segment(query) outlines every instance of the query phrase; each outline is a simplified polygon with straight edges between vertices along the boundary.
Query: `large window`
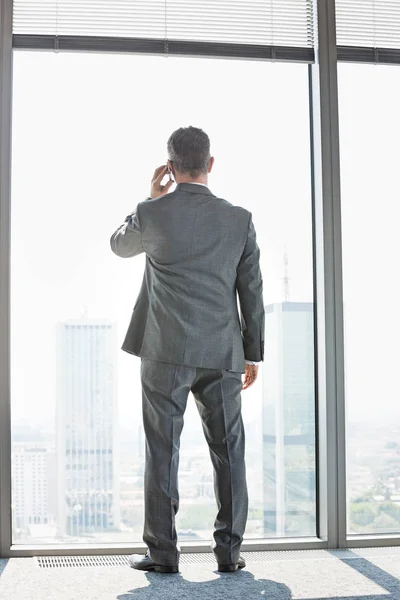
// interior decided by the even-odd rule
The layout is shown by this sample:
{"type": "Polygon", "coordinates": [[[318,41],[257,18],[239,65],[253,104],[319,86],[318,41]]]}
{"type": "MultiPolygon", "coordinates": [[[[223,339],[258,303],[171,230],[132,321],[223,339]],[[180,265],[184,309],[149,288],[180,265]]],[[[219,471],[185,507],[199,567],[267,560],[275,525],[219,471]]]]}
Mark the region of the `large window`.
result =
{"type": "Polygon", "coordinates": [[[398,160],[397,151],[400,128],[398,113],[400,94],[400,71],[395,67],[364,65],[339,65],[343,251],[346,397],[347,403],[347,453],[348,533],[369,534],[395,533],[400,531],[400,414],[398,368],[398,341],[400,334],[400,315],[398,308],[400,297],[398,258],[400,254],[398,160]]]}
{"type": "MultiPolygon", "coordinates": [[[[203,128],[210,134],[216,165],[209,184],[213,192],[252,211],[261,250],[266,309],[266,359],[258,382],[242,396],[247,438],[247,464],[250,504],[247,538],[309,536],[316,534],[313,296],[308,83],[307,65],[116,55],[14,53],[12,224],[12,427],[13,543],[140,542],[142,533],[144,448],[141,416],[140,361],[119,350],[142,279],[144,256],[124,261],[111,254],[109,236],[140,201],[148,196],[151,173],[166,160],[166,139],[176,127],[192,124],[203,128]]],[[[211,464],[193,401],[189,403],[181,446],[179,539],[210,539],[215,512],[211,464]]]]}

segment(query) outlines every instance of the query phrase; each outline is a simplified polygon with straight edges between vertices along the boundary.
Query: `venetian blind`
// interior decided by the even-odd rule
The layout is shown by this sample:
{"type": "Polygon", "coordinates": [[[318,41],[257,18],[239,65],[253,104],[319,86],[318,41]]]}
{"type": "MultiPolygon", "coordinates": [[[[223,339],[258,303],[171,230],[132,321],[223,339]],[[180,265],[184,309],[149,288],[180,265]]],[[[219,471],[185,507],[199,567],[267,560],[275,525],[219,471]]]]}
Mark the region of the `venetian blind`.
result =
{"type": "Polygon", "coordinates": [[[158,40],[163,42],[165,51],[169,51],[168,42],[177,41],[191,43],[227,44],[241,46],[278,47],[313,49],[313,0],[14,0],[13,25],[14,37],[31,41],[32,46],[53,42],[57,38],[67,37],[79,47],[79,38],[85,38],[87,44],[89,38],[114,41],[117,47],[119,40],[158,40]]]}
{"type": "MultiPolygon", "coordinates": [[[[394,56],[394,52],[379,53],[379,49],[394,50],[400,50],[400,0],[336,0],[336,19],[337,43],[339,47],[347,47],[347,55],[356,59],[358,54],[360,59],[371,57],[379,60],[379,56],[394,56]]],[[[343,54],[343,50],[339,52],[339,56],[343,54]]]]}

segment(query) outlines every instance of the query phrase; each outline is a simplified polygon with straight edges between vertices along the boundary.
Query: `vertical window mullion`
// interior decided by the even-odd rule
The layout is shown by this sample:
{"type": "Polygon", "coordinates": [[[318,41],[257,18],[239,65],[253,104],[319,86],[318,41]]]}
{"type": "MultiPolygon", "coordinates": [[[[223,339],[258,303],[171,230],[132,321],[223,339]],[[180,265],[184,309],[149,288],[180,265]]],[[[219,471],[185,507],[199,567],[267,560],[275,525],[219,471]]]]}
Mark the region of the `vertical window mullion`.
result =
{"type": "Polygon", "coordinates": [[[10,319],[10,200],[11,178],[11,108],[12,86],[12,0],[0,0],[0,482],[0,556],[8,556],[10,551],[12,534],[11,521],[11,425],[10,402],[10,347],[9,343],[10,319]]]}
{"type": "Polygon", "coordinates": [[[344,547],[346,543],[346,506],[344,374],[343,307],[342,274],[340,190],[337,58],[335,17],[335,0],[317,0],[316,63],[310,67],[312,118],[314,241],[316,284],[315,288],[317,309],[318,378],[319,520],[319,533],[321,538],[326,539],[330,548],[344,547]]]}

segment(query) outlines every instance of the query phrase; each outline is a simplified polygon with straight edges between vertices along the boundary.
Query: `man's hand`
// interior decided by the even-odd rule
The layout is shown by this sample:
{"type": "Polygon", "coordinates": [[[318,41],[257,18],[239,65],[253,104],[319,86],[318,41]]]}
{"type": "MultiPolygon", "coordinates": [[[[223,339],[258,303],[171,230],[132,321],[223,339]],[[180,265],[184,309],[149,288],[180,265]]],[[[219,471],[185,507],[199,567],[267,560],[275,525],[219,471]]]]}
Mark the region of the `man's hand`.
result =
{"type": "Polygon", "coordinates": [[[164,185],[161,184],[163,177],[168,174],[168,169],[166,165],[164,165],[157,168],[154,173],[151,184],[151,198],[157,198],[167,193],[174,183],[174,181],[169,181],[164,185]]]}
{"type": "Polygon", "coordinates": [[[244,390],[248,389],[256,380],[257,379],[259,366],[257,365],[246,364],[245,367],[245,375],[242,388],[244,390]]]}

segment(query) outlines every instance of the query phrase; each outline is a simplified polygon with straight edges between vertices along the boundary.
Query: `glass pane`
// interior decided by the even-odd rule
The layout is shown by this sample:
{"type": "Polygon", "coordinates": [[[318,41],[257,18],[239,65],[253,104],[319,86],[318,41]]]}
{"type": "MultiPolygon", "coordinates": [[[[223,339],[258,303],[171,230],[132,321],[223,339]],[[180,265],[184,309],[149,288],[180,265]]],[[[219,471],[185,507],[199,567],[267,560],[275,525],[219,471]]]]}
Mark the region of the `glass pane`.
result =
{"type": "Polygon", "coordinates": [[[398,112],[400,96],[400,70],[394,67],[342,64],[339,69],[342,199],[343,256],[347,422],[347,437],[348,533],[353,534],[380,534],[400,532],[400,406],[398,399],[397,362],[398,358],[397,345],[400,334],[400,314],[389,307],[389,298],[395,307],[400,298],[400,288],[398,274],[398,257],[400,253],[400,240],[398,234],[398,165],[397,148],[400,131],[398,112]]]}
{"type": "MultiPolygon", "coordinates": [[[[140,360],[119,350],[142,282],[144,256],[122,261],[110,252],[109,237],[141,200],[146,199],[153,170],[166,159],[166,140],[173,130],[185,124],[201,126],[210,134],[216,165],[209,183],[213,192],[252,211],[261,250],[267,316],[265,362],[257,383],[243,394],[243,411],[247,435],[247,464],[250,504],[247,538],[316,534],[315,483],[312,236],[307,66],[187,58],[16,52],[14,59],[12,235],[12,297],[13,543],[140,542],[142,537],[143,505],[144,438],[141,422],[140,360]]],[[[197,411],[190,401],[181,445],[179,540],[210,539],[216,514],[212,470],[197,411]]]]}

